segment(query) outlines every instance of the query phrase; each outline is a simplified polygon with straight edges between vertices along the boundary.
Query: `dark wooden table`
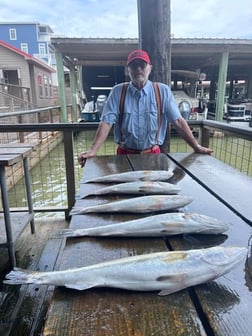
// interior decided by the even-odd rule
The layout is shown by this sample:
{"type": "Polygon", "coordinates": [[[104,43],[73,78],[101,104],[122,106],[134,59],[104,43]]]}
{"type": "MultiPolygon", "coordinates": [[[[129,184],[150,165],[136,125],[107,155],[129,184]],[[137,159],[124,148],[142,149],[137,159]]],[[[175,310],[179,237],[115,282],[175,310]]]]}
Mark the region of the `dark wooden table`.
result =
{"type": "Polygon", "coordinates": [[[32,146],[28,144],[0,144],[0,178],[1,192],[3,212],[3,218],[0,217],[0,246],[7,246],[8,249],[9,259],[11,267],[16,266],[16,262],[15,251],[14,245],[17,238],[28,223],[30,223],[32,233],[36,232],[35,231],[34,222],[34,217],[32,199],[30,178],[29,173],[28,160],[28,156],[32,150],[32,146]],[[5,172],[6,168],[12,166],[21,161],[23,163],[26,191],[27,198],[28,208],[26,213],[16,213],[12,214],[10,211],[8,195],[8,190],[6,182],[6,176],[5,172]],[[12,222],[15,221],[15,230],[13,230],[12,222]]]}
{"type": "MultiPolygon", "coordinates": [[[[245,261],[229,273],[213,281],[203,284],[163,297],[158,296],[156,292],[142,292],[103,288],[80,291],[71,290],[64,288],[56,288],[54,294],[48,314],[43,334],[57,336],[72,335],[98,336],[102,335],[111,336],[168,336],[181,335],[188,336],[199,335],[224,336],[251,335],[252,325],[251,313],[252,309],[252,292],[251,275],[245,261]]],[[[134,170],[151,169],[152,170],[174,168],[174,176],[171,181],[181,187],[181,194],[192,196],[194,201],[182,210],[186,211],[194,211],[221,219],[231,225],[226,235],[180,235],[167,238],[67,238],[60,269],[65,269],[89,265],[99,262],[133,255],[170,250],[186,250],[221,245],[247,246],[252,227],[245,221],[184,170],[181,165],[162,154],[160,155],[133,155],[116,157],[112,156],[98,157],[88,160],[84,170],[83,178],[86,179],[97,176],[134,170]]],[[[114,223],[143,216],[131,214],[87,214],[73,216],[69,226],[74,229],[114,223]]],[[[80,200],[76,199],[76,206],[89,206],[123,198],[123,196],[95,196],[80,200]]],[[[81,184],[79,193],[82,194],[100,187],[99,184],[81,184]]],[[[252,191],[252,179],[249,179],[250,189],[252,191]]],[[[201,161],[209,159],[205,156],[201,156],[201,161]]],[[[199,159],[198,154],[193,154],[195,160],[199,159]]]]}

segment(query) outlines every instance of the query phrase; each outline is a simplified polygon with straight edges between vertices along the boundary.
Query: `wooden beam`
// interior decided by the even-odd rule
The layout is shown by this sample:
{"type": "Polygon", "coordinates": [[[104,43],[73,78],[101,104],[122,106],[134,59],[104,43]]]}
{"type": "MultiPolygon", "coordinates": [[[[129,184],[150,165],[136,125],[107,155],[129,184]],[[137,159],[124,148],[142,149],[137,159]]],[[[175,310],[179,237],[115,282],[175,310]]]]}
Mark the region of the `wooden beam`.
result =
{"type": "Polygon", "coordinates": [[[142,49],[146,50],[149,54],[153,64],[153,68],[151,76],[152,80],[169,84],[171,80],[171,49],[170,26],[170,0],[138,0],[139,21],[140,26],[139,31],[139,44],[142,49]]]}

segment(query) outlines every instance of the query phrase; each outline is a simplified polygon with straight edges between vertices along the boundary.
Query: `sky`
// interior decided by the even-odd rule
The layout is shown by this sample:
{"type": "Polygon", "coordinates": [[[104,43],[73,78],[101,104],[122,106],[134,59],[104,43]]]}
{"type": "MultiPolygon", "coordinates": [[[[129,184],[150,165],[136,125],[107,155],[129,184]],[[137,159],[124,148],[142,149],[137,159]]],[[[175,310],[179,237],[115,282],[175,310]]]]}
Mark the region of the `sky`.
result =
{"type": "MultiPolygon", "coordinates": [[[[137,0],[65,0],[57,1],[45,0],[41,1],[31,0],[9,1],[11,0],[0,0],[0,22],[36,22],[49,25],[54,32],[54,36],[63,37],[106,38],[138,38],[138,33],[137,4],[137,0]]],[[[170,0],[171,10],[171,33],[173,37],[178,38],[252,38],[252,11],[251,0],[170,0]]]]}

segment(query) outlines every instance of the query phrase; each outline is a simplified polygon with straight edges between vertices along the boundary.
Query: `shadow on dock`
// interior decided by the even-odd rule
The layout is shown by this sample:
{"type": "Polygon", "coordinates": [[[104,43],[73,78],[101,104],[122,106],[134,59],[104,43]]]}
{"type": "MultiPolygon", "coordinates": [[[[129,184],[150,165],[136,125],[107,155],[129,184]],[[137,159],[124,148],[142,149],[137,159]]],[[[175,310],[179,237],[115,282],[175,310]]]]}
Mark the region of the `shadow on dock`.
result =
{"type": "MultiPolygon", "coordinates": [[[[4,285],[2,281],[9,270],[7,248],[0,249],[1,256],[0,261],[0,330],[0,335],[41,335],[42,330],[50,300],[53,293],[53,286],[43,286],[39,287],[34,285],[29,285],[16,286],[4,285]]],[[[18,267],[43,271],[48,271],[56,269],[61,257],[61,254],[65,244],[65,240],[53,237],[56,232],[67,227],[69,223],[63,219],[40,219],[35,221],[36,233],[32,235],[28,224],[21,236],[18,239],[16,245],[16,257],[18,267]]]]}

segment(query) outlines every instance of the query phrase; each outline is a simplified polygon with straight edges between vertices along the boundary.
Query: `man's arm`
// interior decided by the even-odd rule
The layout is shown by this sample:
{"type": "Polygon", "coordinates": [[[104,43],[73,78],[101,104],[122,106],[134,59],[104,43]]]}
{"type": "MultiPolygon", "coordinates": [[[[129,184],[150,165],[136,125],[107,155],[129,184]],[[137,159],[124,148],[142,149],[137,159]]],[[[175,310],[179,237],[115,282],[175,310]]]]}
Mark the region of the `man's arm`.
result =
{"type": "Polygon", "coordinates": [[[181,117],[173,122],[173,124],[179,135],[182,138],[193,148],[195,152],[203,154],[208,154],[210,155],[213,151],[212,149],[199,145],[196,139],[195,139],[189,126],[185,119],[181,117]]]}
{"type": "Polygon", "coordinates": [[[78,157],[79,164],[80,164],[82,168],[85,164],[87,158],[90,158],[95,156],[98,150],[104,142],[108,136],[109,133],[112,127],[112,124],[109,124],[104,122],[100,122],[95,137],[95,139],[91,147],[88,151],[80,153],[78,157]]]}

